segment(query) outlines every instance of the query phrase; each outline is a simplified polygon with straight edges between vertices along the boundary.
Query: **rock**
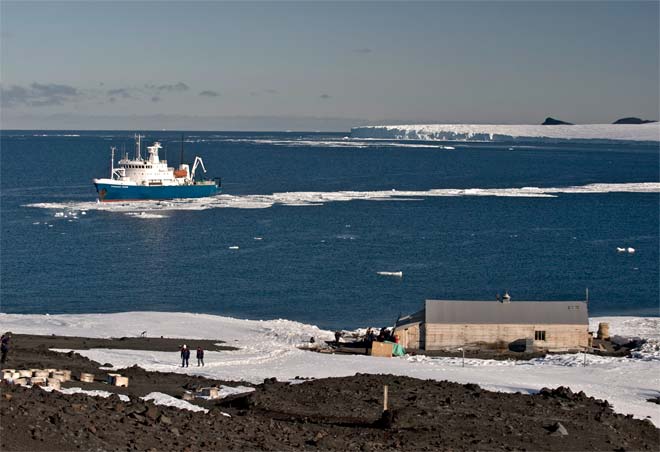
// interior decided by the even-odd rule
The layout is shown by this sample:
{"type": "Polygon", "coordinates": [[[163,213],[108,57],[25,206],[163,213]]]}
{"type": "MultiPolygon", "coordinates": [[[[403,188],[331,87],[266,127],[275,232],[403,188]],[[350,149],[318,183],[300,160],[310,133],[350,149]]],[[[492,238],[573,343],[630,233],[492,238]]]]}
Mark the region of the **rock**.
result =
{"type": "Polygon", "coordinates": [[[134,412],[129,416],[134,419],[138,422],[143,423],[146,419],[145,417],[141,415],[134,412]]]}
{"type": "Polygon", "coordinates": [[[12,394],[6,393],[3,394],[4,399],[9,400],[13,399],[12,398],[12,394]]]}
{"type": "Polygon", "coordinates": [[[573,123],[571,123],[559,120],[551,117],[547,117],[543,123],[540,125],[573,125],[573,123]]]}
{"type": "Polygon", "coordinates": [[[634,117],[624,117],[626,118],[621,118],[612,123],[615,124],[643,124],[656,122],[658,121],[649,120],[645,120],[640,118],[634,117]]]}
{"type": "Polygon", "coordinates": [[[551,427],[552,431],[549,436],[568,436],[568,430],[559,422],[557,422],[551,427]]]}
{"type": "Polygon", "coordinates": [[[170,418],[164,415],[161,415],[158,419],[160,423],[167,425],[171,425],[172,422],[170,418]]]}
{"type": "Polygon", "coordinates": [[[154,406],[150,406],[147,410],[145,414],[147,418],[151,419],[155,419],[158,417],[159,413],[158,409],[154,406]]]}

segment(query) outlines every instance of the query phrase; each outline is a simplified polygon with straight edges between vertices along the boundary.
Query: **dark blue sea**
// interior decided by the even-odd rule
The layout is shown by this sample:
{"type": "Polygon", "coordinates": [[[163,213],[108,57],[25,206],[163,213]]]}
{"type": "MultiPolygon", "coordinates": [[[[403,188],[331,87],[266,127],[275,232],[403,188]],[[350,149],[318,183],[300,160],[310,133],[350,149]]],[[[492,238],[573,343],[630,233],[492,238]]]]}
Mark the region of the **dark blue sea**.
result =
{"type": "MultiPolygon", "coordinates": [[[[490,300],[507,289],[514,300],[583,300],[588,287],[590,315],[659,315],[659,193],[637,192],[635,184],[660,181],[658,144],[525,143],[441,143],[455,148],[447,150],[428,142],[361,141],[343,139],[348,134],[187,132],[184,152],[188,161],[200,154],[211,176],[222,176],[223,193],[217,202],[161,203],[96,208],[92,177],[108,177],[111,145],[133,151],[133,132],[2,131],[0,144],[1,260],[0,311],[8,313],[90,313],[145,310],[198,312],[253,319],[286,318],[333,329],[392,324],[399,315],[417,311],[426,298],[490,300]],[[523,187],[560,188],[547,196],[520,196],[523,187]],[[614,192],[593,184],[626,184],[630,192],[614,192]],[[414,191],[410,196],[382,197],[376,192],[414,191]],[[382,271],[402,272],[404,277],[378,275],[382,271]],[[444,196],[426,196],[423,192],[439,189],[444,196]],[[635,253],[618,252],[616,247],[635,248],[635,253]],[[361,193],[339,197],[344,190],[361,193]],[[574,193],[565,187],[585,187],[574,193]]],[[[180,134],[171,132],[147,132],[143,142],[162,141],[169,162],[179,164],[180,134]]]]}

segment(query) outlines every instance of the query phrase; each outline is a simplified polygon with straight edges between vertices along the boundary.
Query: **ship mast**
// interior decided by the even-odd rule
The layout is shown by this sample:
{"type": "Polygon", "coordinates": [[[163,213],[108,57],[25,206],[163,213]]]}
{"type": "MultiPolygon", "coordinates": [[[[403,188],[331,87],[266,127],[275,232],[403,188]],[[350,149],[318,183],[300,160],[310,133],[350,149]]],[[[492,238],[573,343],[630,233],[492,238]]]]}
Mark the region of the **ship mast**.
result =
{"type": "Polygon", "coordinates": [[[116,148],[114,146],[112,147],[111,148],[111,166],[110,179],[113,179],[114,177],[114,160],[115,152],[116,148]]]}
{"type": "Polygon", "coordinates": [[[180,165],[184,164],[183,163],[184,155],[184,135],[182,132],[181,137],[181,142],[180,161],[180,165]]]}
{"type": "Polygon", "coordinates": [[[135,160],[142,160],[141,153],[141,138],[145,136],[138,134],[135,135],[136,143],[135,160]]]}

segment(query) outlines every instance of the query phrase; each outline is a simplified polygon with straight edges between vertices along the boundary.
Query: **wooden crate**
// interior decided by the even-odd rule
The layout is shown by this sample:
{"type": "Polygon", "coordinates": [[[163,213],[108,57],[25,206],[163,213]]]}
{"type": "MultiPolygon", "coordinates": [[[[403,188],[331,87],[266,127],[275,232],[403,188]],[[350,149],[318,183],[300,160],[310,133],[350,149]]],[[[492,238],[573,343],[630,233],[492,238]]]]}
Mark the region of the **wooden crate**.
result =
{"type": "Polygon", "coordinates": [[[86,382],[90,383],[94,382],[94,374],[81,372],[79,380],[82,382],[86,382]]]}
{"type": "Polygon", "coordinates": [[[219,392],[218,388],[214,387],[206,387],[208,388],[204,388],[200,389],[199,394],[204,397],[207,397],[211,399],[214,399],[219,397],[219,392]]]}
{"type": "Polygon", "coordinates": [[[52,378],[48,378],[47,382],[48,386],[54,389],[60,389],[61,387],[61,381],[58,379],[52,378]]]}
{"type": "Polygon", "coordinates": [[[391,357],[392,355],[393,348],[392,344],[390,344],[374,341],[372,344],[371,350],[370,352],[371,356],[386,357],[391,357]]]}
{"type": "Polygon", "coordinates": [[[129,381],[128,377],[124,377],[119,375],[114,377],[114,383],[113,381],[114,386],[123,387],[127,387],[128,385],[128,381],[129,381]]]}

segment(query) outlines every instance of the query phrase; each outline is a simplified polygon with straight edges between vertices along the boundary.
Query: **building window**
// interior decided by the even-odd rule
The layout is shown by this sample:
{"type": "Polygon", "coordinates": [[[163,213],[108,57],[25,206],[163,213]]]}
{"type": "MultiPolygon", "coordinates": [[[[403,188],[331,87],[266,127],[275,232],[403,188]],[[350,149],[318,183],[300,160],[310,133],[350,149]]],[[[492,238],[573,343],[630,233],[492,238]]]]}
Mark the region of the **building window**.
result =
{"type": "Polygon", "coordinates": [[[545,341],[546,339],[546,331],[535,331],[535,340],[540,341],[545,341]]]}

